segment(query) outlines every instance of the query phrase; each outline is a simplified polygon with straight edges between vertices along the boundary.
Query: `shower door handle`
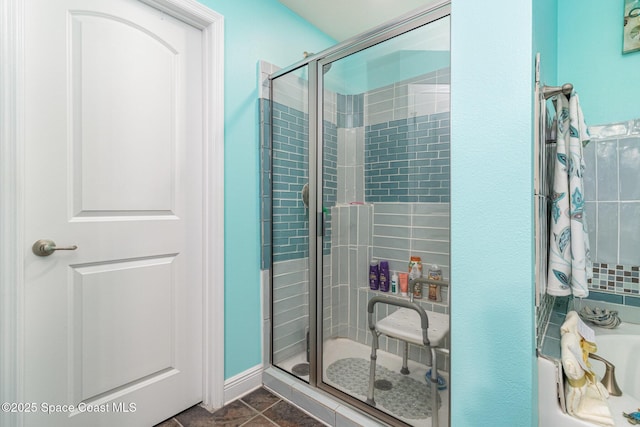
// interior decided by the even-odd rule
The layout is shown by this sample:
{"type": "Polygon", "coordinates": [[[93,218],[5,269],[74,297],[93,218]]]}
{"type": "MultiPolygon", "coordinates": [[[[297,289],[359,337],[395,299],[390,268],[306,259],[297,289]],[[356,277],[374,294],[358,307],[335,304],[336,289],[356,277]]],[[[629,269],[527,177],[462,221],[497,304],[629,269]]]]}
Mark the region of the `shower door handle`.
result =
{"type": "Polygon", "coordinates": [[[317,236],[324,237],[324,212],[317,212],[317,236]]]}

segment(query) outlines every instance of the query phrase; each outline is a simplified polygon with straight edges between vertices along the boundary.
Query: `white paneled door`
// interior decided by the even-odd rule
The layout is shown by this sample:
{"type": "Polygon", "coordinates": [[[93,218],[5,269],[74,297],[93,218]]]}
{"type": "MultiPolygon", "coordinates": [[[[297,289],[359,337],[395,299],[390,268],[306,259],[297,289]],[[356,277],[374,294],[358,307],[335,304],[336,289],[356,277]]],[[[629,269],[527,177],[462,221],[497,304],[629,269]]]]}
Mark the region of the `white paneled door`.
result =
{"type": "Polygon", "coordinates": [[[32,405],[24,416],[25,426],[151,426],[202,400],[203,232],[202,31],[136,0],[30,0],[25,2],[24,185],[25,230],[23,403],[32,405]],[[34,251],[50,252],[54,245],[59,249],[46,256],[35,255],[34,251]]]}

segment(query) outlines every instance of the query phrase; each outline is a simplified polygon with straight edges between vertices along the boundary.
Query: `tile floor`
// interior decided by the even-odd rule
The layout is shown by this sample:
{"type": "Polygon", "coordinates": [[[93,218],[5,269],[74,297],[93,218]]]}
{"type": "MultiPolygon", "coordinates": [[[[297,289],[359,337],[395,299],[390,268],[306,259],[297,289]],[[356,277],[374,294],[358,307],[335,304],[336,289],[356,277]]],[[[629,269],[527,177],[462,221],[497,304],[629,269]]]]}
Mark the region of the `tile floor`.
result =
{"type": "Polygon", "coordinates": [[[202,427],[223,426],[227,427],[238,426],[255,426],[308,427],[325,426],[325,424],[312,417],[291,404],[261,387],[246,395],[226,405],[213,413],[198,405],[194,406],[154,427],[202,427]]]}

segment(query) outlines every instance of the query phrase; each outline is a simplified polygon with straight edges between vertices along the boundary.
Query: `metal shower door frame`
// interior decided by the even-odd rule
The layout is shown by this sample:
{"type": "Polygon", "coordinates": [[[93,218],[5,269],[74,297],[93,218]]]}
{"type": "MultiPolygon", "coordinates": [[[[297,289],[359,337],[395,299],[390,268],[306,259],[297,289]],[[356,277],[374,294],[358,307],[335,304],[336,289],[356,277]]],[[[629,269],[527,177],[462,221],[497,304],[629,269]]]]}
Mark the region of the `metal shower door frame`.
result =
{"type": "Polygon", "coordinates": [[[393,425],[400,423],[397,419],[388,414],[368,405],[364,402],[331,386],[323,381],[323,361],[321,356],[323,347],[323,248],[324,225],[323,200],[323,168],[324,116],[323,112],[324,83],[322,78],[324,66],[413,30],[450,15],[450,2],[447,0],[368,33],[335,51],[321,53],[311,58],[309,66],[309,135],[310,139],[309,150],[310,204],[313,199],[314,207],[310,206],[310,212],[316,212],[315,216],[310,215],[309,231],[310,253],[310,277],[315,270],[316,286],[315,292],[310,297],[310,330],[314,331],[314,337],[310,337],[311,349],[311,361],[310,384],[366,412],[374,414],[378,418],[393,425]],[[311,117],[316,117],[315,123],[311,123],[311,117]],[[311,242],[315,238],[315,245],[311,242]]]}

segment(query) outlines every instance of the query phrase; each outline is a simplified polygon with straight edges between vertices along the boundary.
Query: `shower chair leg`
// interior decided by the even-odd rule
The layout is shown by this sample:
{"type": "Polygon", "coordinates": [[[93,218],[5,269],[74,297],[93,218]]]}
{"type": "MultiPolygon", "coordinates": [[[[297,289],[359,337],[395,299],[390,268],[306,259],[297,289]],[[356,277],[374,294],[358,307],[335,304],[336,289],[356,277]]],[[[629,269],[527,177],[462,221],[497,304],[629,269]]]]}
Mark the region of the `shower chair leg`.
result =
{"type": "Polygon", "coordinates": [[[370,373],[368,390],[366,403],[372,406],[375,406],[374,393],[375,382],[376,364],[377,357],[378,339],[378,333],[374,330],[372,330],[372,334],[373,338],[370,359],[370,373]]]}
{"type": "Polygon", "coordinates": [[[407,341],[403,341],[404,345],[403,352],[403,356],[402,367],[400,372],[404,375],[408,375],[410,372],[408,368],[408,347],[409,345],[407,341]]]}
{"type": "Polygon", "coordinates": [[[439,415],[438,411],[439,407],[438,379],[437,365],[436,352],[434,347],[430,347],[430,351],[432,363],[431,370],[430,382],[432,399],[432,422],[431,427],[439,427],[439,415]]]}

